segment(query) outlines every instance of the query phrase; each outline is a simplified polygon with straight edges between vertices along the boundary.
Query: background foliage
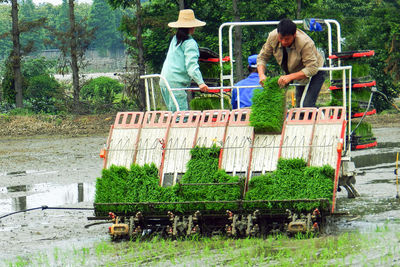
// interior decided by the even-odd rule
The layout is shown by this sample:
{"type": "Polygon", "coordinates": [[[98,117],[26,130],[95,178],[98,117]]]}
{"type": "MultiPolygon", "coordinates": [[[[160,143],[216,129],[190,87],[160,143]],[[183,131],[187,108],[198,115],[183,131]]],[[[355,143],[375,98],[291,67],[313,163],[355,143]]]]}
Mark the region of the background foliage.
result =
{"type": "Polygon", "coordinates": [[[113,102],[115,101],[117,94],[121,94],[124,86],[116,80],[108,77],[99,77],[94,79],[89,80],[86,84],[84,84],[81,90],[81,96],[82,100],[87,102],[89,110],[92,110],[96,113],[101,113],[108,112],[111,110],[113,102]]]}
{"type": "MultiPolygon", "coordinates": [[[[257,0],[240,0],[238,4],[240,21],[279,20],[283,18],[300,19],[313,17],[337,19],[341,25],[343,45],[341,51],[373,49],[377,55],[368,60],[370,67],[370,74],[377,82],[377,88],[391,99],[398,97],[400,74],[399,64],[400,54],[400,16],[395,16],[400,8],[400,0],[331,0],[301,1],[301,9],[297,5],[297,0],[273,0],[269,1],[257,0]]],[[[125,48],[131,56],[138,52],[136,43],[137,17],[134,1],[114,0],[110,1],[94,0],[92,4],[82,3],[75,3],[77,21],[81,21],[86,17],[89,27],[95,31],[95,39],[89,46],[104,55],[116,49],[125,48]]],[[[151,1],[142,1],[141,22],[143,29],[144,56],[147,73],[159,73],[161,69],[170,41],[175,31],[167,26],[168,22],[176,21],[179,10],[179,0],[153,0],[151,1]]],[[[60,5],[55,6],[47,3],[36,5],[30,0],[21,0],[19,4],[19,14],[21,23],[28,23],[46,17],[46,25],[21,34],[22,47],[30,47],[24,56],[35,57],[40,51],[55,49],[55,37],[49,29],[66,30],[68,23],[68,5],[66,0],[60,5]]],[[[195,30],[194,37],[201,47],[206,47],[218,52],[218,29],[222,23],[234,20],[234,15],[232,1],[217,0],[213,1],[199,0],[184,0],[184,6],[194,10],[197,18],[207,22],[206,26],[195,30]]],[[[13,81],[9,80],[12,67],[7,65],[12,45],[9,33],[11,29],[10,12],[10,4],[3,0],[0,6],[0,58],[2,83],[7,87],[1,89],[0,101],[4,104],[11,102],[13,91],[7,92],[12,86],[13,81]]],[[[258,53],[268,34],[274,27],[259,26],[255,27],[242,27],[242,59],[245,63],[249,55],[258,53]]],[[[327,52],[327,35],[325,31],[321,33],[309,33],[318,47],[327,52]]],[[[376,108],[381,111],[390,107],[381,95],[375,95],[373,101],[376,108]]],[[[267,69],[275,74],[280,70],[275,62],[271,61],[267,69]]],[[[131,97],[136,106],[140,106],[140,99],[131,97]]],[[[224,51],[227,51],[227,37],[223,42],[224,51]]],[[[244,68],[247,66],[235,66],[235,68],[244,68]]]]}

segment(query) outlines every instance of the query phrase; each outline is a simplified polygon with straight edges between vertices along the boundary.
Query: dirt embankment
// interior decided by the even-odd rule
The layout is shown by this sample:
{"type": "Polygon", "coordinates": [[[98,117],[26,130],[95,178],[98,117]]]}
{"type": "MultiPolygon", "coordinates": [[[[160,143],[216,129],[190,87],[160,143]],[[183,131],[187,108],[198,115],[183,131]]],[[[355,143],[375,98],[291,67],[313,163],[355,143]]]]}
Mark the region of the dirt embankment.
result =
{"type": "MultiPolygon", "coordinates": [[[[42,135],[51,135],[74,136],[100,134],[107,134],[113,122],[114,124],[115,114],[105,114],[103,115],[79,115],[75,116],[71,115],[67,116],[47,115],[21,116],[16,116],[0,115],[0,137],[10,137],[42,135]]],[[[370,116],[365,118],[365,121],[371,123],[373,128],[383,128],[400,127],[400,114],[382,114],[370,116]]]]}
{"type": "Polygon", "coordinates": [[[371,124],[373,129],[374,128],[389,128],[400,127],[400,113],[397,113],[393,114],[378,114],[366,117],[365,121],[371,124]]]}
{"type": "Polygon", "coordinates": [[[66,116],[50,115],[17,116],[0,115],[0,137],[11,137],[41,135],[53,135],[74,136],[100,134],[107,134],[110,128],[110,125],[114,123],[115,115],[113,114],[109,114],[105,115],[79,115],[75,116],[71,115],[66,116]]]}

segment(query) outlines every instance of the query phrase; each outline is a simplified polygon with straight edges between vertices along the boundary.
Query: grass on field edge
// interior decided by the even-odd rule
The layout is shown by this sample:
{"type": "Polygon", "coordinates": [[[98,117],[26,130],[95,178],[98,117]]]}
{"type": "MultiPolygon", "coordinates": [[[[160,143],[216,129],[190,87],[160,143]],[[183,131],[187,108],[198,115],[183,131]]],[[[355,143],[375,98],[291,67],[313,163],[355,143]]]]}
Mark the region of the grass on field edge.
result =
{"type": "Polygon", "coordinates": [[[347,232],[336,235],[309,238],[303,235],[298,235],[290,238],[280,234],[264,238],[229,239],[224,237],[198,238],[179,240],[160,239],[156,237],[149,240],[137,240],[118,242],[113,242],[106,240],[96,243],[91,247],[76,248],[69,250],[55,248],[53,252],[40,253],[32,255],[20,256],[11,261],[5,262],[9,266],[93,266],[97,265],[106,266],[141,266],[145,265],[154,266],[178,265],[189,266],[242,266],[246,265],[253,266],[296,266],[300,265],[315,266],[332,265],[336,266],[349,265],[377,266],[398,264],[400,260],[400,232],[392,230],[385,224],[377,227],[373,231],[364,233],[354,232],[347,232]]]}

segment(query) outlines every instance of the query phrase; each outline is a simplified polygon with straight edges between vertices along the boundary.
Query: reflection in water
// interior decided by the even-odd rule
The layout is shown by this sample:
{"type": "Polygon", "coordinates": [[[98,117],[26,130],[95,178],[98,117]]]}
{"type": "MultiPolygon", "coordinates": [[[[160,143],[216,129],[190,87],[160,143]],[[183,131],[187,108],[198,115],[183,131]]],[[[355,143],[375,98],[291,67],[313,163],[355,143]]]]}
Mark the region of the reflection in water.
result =
{"type": "Polygon", "coordinates": [[[13,210],[17,211],[19,210],[23,210],[27,209],[26,197],[24,196],[20,197],[12,198],[12,206],[13,210]]]}
{"type": "Polygon", "coordinates": [[[83,183],[79,183],[77,184],[78,186],[78,202],[83,202],[84,196],[84,192],[83,190],[84,186],[83,188],[83,183]]]}
{"type": "Polygon", "coordinates": [[[43,184],[13,186],[0,188],[0,197],[3,199],[0,202],[0,213],[19,211],[22,210],[39,207],[43,205],[52,206],[59,206],[67,204],[73,204],[86,201],[93,201],[95,190],[95,183],[79,183],[64,185],[41,183],[43,184]],[[10,194],[9,198],[6,197],[10,194]]]}
{"type": "MultiPolygon", "coordinates": [[[[19,197],[15,197],[10,200],[12,200],[11,203],[12,209],[16,211],[21,210],[25,210],[26,208],[26,196],[21,196],[19,197]]],[[[11,192],[9,193],[16,192],[26,192],[28,187],[27,185],[20,185],[16,186],[11,186],[7,187],[7,192],[11,192]]]]}
{"type": "Polygon", "coordinates": [[[391,163],[395,164],[396,156],[397,152],[388,152],[386,153],[380,153],[356,156],[352,158],[357,168],[360,168],[370,166],[374,166],[387,163],[391,163]]]}
{"type": "Polygon", "coordinates": [[[17,186],[11,186],[7,187],[7,191],[10,192],[26,192],[28,190],[28,186],[26,185],[19,185],[17,186]]]}

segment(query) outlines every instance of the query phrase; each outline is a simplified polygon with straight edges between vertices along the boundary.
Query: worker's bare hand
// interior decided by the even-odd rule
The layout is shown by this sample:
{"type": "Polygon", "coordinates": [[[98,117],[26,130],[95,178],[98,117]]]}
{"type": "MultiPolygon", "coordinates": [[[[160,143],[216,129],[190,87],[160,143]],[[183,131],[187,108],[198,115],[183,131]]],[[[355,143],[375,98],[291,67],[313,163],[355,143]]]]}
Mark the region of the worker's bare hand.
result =
{"type": "Polygon", "coordinates": [[[281,88],[286,86],[287,85],[291,82],[291,80],[289,76],[290,75],[285,75],[281,76],[278,80],[278,84],[281,88]]]}
{"type": "Polygon", "coordinates": [[[201,92],[207,92],[209,89],[207,85],[203,83],[204,84],[200,84],[199,87],[201,92]]]}
{"type": "Polygon", "coordinates": [[[266,79],[266,75],[265,74],[261,74],[261,76],[259,73],[259,82],[261,86],[264,86],[264,82],[266,79]]]}

